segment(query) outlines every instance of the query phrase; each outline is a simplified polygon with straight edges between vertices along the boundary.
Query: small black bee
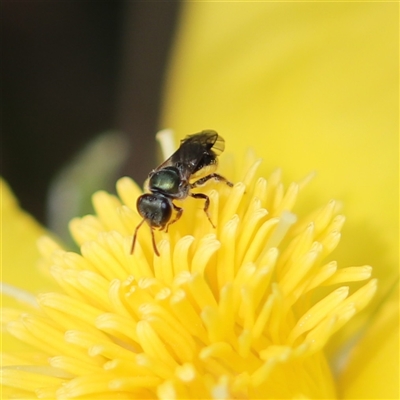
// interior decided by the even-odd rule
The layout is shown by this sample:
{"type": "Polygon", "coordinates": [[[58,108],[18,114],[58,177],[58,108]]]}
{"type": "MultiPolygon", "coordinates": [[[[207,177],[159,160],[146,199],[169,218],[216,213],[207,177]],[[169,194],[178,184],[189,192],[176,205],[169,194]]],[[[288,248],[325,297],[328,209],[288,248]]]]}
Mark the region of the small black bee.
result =
{"type": "Polygon", "coordinates": [[[131,255],[134,250],[138,230],[146,221],[151,229],[154,252],[159,256],[155,241],[153,229],[168,231],[168,226],[180,219],[184,210],[173,203],[173,199],[184,199],[189,196],[204,200],[204,211],[212,226],[215,227],[210,218],[208,211],[210,201],[208,195],[201,193],[192,193],[191,189],[198,187],[211,179],[224,182],[232,188],[232,183],[222,176],[214,172],[217,167],[218,161],[217,157],[224,151],[225,145],[224,139],[212,130],[206,130],[189,136],[182,140],[179,148],[172,156],[151,172],[148,177],[148,188],[150,192],[140,196],[137,201],[137,207],[139,214],[144,218],[136,228],[133,237],[131,255]],[[175,217],[171,218],[174,210],[176,212],[175,217]]]}

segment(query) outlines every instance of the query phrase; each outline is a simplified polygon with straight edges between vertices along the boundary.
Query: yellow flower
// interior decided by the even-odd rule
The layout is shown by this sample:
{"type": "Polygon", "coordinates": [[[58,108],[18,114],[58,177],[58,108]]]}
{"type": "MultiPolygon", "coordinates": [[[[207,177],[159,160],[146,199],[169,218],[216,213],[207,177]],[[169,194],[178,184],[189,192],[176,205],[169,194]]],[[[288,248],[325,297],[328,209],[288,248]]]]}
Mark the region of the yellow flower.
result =
{"type": "MultiPolygon", "coordinates": [[[[279,165],[289,180],[295,180],[312,170],[317,170],[319,184],[309,187],[313,205],[326,200],[331,196],[343,200],[348,221],[343,232],[346,239],[334,254],[339,263],[371,263],[379,280],[379,288],[373,304],[363,315],[363,322],[354,318],[329,345],[330,357],[334,357],[355,333],[361,331],[379,338],[387,336],[386,324],[379,324],[382,319],[389,320],[398,328],[398,301],[389,302],[393,310],[381,306],[392,287],[398,299],[399,257],[398,93],[398,20],[399,4],[384,2],[199,2],[184,3],[166,87],[163,126],[171,126],[182,135],[208,127],[221,131],[232,150],[238,154],[244,142],[257,146],[258,154],[264,158],[263,174],[279,165]]],[[[373,349],[364,350],[364,358],[357,357],[340,367],[340,394],[346,398],[399,398],[399,353],[398,340],[389,341],[375,340],[373,349]]]]}
{"type": "Polygon", "coordinates": [[[3,320],[9,333],[31,347],[29,351],[3,354],[3,396],[23,398],[220,398],[336,398],[336,388],[324,351],[327,341],[358,312],[366,306],[376,291],[376,280],[371,278],[371,266],[339,266],[330,255],[339,242],[344,219],[338,202],[333,200],[305,215],[296,215],[297,196],[308,198],[303,192],[309,177],[285,188],[278,169],[265,180],[258,171],[261,161],[249,152],[240,173],[235,175],[228,162],[220,169],[235,182],[233,189],[221,183],[209,183],[201,189],[211,198],[210,214],[216,229],[211,225],[194,199],[185,200],[183,217],[169,228],[169,232],[155,232],[160,258],[154,252],[149,231],[140,231],[134,253],[130,254],[133,230],[141,220],[136,211],[136,199],[142,192],[130,178],[122,178],[117,183],[118,198],[102,191],[92,197],[96,214],[71,221],[71,232],[82,252],[67,252],[47,236],[40,240],[39,247],[43,257],[41,268],[52,276],[62,290],[38,294],[35,302],[14,288],[15,297],[26,303],[25,309],[3,309],[3,320]]]}

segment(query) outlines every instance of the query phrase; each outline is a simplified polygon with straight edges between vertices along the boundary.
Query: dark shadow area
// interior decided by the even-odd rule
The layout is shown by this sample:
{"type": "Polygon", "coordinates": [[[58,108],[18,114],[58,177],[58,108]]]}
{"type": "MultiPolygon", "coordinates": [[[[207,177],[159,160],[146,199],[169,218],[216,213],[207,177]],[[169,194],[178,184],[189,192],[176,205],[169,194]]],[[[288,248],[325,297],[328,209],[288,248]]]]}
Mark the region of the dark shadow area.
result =
{"type": "Polygon", "coordinates": [[[114,129],[120,130],[128,136],[130,145],[130,162],[121,173],[129,175],[141,183],[155,163],[155,146],[154,135],[157,130],[163,80],[179,9],[179,2],[58,2],[38,1],[26,2],[2,1],[1,48],[2,119],[1,126],[1,173],[10,184],[24,208],[44,224],[46,198],[49,182],[58,170],[81,148],[89,141],[105,130],[114,129]]]}

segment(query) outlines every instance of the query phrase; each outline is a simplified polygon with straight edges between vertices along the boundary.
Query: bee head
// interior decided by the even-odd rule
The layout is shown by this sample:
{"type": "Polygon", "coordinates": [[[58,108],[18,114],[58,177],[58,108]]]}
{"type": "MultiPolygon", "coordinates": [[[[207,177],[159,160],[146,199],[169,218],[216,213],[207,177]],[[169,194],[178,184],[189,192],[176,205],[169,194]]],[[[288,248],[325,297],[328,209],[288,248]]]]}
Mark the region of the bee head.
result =
{"type": "Polygon", "coordinates": [[[167,197],[160,193],[152,193],[150,194],[144,194],[139,197],[137,201],[137,208],[139,213],[143,218],[152,228],[156,228],[163,229],[170,219],[172,214],[172,209],[171,200],[167,198],[167,197]]]}

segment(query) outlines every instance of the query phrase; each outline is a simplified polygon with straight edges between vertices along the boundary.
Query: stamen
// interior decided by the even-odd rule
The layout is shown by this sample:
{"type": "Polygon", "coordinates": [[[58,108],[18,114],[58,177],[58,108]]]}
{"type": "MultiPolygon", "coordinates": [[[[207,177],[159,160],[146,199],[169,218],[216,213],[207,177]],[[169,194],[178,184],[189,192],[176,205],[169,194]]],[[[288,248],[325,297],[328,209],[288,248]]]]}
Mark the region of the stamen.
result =
{"type": "Polygon", "coordinates": [[[281,217],[277,226],[273,234],[266,245],[266,249],[273,247],[278,247],[282,240],[286,235],[291,226],[297,221],[297,216],[291,212],[283,211],[281,217]]]}

